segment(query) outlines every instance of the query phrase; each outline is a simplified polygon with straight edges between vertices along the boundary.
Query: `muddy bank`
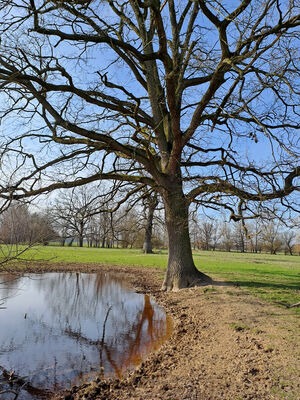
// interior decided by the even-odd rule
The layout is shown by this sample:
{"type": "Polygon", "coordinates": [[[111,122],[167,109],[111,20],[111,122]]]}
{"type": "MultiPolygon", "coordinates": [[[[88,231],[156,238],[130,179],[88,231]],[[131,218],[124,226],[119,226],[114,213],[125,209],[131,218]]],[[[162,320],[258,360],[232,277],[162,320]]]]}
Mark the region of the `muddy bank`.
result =
{"type": "Polygon", "coordinates": [[[95,381],[68,390],[55,396],[55,400],[100,399],[144,400],[157,399],[181,400],[236,399],[300,399],[300,318],[290,310],[271,305],[251,296],[238,287],[228,286],[221,281],[212,286],[181,290],[176,293],[161,293],[159,289],[162,281],[162,271],[156,269],[75,264],[53,264],[49,266],[33,266],[27,271],[77,271],[90,272],[100,270],[112,270],[126,276],[137,291],[149,294],[171,314],[174,320],[174,331],[170,339],[155,353],[151,355],[136,370],[129,373],[121,379],[109,380],[99,378],[95,381]]]}

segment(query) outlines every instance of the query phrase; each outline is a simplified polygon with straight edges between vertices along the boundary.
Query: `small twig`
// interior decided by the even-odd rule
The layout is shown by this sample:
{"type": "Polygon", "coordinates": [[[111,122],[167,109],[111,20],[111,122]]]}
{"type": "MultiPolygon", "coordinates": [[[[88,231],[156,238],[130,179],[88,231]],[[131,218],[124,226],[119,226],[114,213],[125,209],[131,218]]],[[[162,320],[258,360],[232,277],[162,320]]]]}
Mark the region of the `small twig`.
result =
{"type": "Polygon", "coordinates": [[[167,2],[167,0],[165,0],[163,4],[162,4],[160,8],[160,13],[162,11],[167,2]]]}
{"type": "Polygon", "coordinates": [[[18,390],[18,392],[14,390],[8,389],[6,390],[0,391],[0,395],[10,393],[10,394],[14,394],[15,396],[13,400],[17,400],[18,397],[20,393],[18,390]]]}

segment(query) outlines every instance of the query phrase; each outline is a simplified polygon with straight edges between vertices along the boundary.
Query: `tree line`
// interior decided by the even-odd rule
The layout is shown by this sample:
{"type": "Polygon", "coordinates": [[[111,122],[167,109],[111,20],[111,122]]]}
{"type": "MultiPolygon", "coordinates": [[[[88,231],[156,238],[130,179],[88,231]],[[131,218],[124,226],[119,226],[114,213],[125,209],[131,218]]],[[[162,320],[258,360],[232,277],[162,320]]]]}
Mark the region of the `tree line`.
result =
{"type": "Polygon", "coordinates": [[[208,250],[237,251],[242,253],[246,252],[259,253],[263,252],[273,254],[280,252],[291,255],[296,254],[300,254],[300,245],[299,247],[300,237],[296,231],[286,228],[278,221],[272,221],[256,220],[255,222],[246,224],[246,228],[239,222],[229,223],[221,219],[217,220],[208,219],[192,220],[191,233],[192,231],[192,241],[194,249],[208,250]]]}
{"type": "MultiPolygon", "coordinates": [[[[141,198],[139,197],[134,205],[124,203],[117,209],[106,197],[98,193],[94,187],[88,190],[81,188],[69,191],[61,191],[56,199],[50,203],[44,211],[33,211],[31,206],[17,202],[0,216],[0,241],[4,244],[33,244],[40,243],[46,246],[51,242],[64,246],[85,246],[97,248],[141,248],[146,253],[151,253],[153,248],[160,249],[168,247],[167,232],[159,199],[148,194],[141,198]]],[[[190,214],[189,223],[190,227],[191,243],[194,250],[215,250],[259,253],[263,252],[274,254],[281,252],[292,255],[300,253],[300,236],[298,231],[286,227],[277,220],[269,220],[257,219],[244,225],[240,221],[230,222],[223,217],[215,218],[204,216],[195,212],[190,214]]]]}
{"type": "Polygon", "coordinates": [[[30,244],[40,243],[47,245],[51,242],[55,242],[63,246],[71,246],[75,244],[80,247],[84,246],[108,248],[126,248],[141,247],[147,253],[152,253],[152,246],[163,247],[164,228],[161,222],[153,224],[154,219],[158,220],[160,216],[154,216],[155,209],[157,211],[158,202],[157,195],[145,192],[143,196],[139,195],[134,203],[125,202],[123,198],[118,201],[112,200],[112,196],[108,196],[98,191],[96,187],[81,187],[67,191],[61,191],[56,198],[40,211],[32,211],[38,207],[20,202],[14,202],[0,216],[0,242],[7,245],[30,244]]]}

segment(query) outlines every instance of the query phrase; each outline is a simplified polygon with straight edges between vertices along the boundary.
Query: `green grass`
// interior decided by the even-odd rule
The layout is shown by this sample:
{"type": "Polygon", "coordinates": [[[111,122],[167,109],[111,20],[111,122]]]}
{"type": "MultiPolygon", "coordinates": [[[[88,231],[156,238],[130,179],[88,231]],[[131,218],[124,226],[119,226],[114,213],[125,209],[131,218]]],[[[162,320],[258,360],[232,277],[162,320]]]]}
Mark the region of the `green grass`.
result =
{"type": "MultiPolygon", "coordinates": [[[[229,281],[242,287],[254,294],[270,302],[281,302],[287,304],[292,304],[300,301],[300,256],[260,254],[250,254],[219,252],[210,252],[200,251],[194,253],[195,264],[199,270],[210,275],[216,280],[220,279],[229,281]]],[[[139,250],[135,249],[107,249],[49,246],[39,246],[25,253],[27,259],[34,259],[49,260],[49,262],[60,262],[95,263],[121,265],[128,265],[157,267],[165,270],[167,263],[167,251],[160,251],[154,254],[146,255],[139,250]]],[[[300,312],[300,308],[292,310],[300,312]]]]}
{"type": "Polygon", "coordinates": [[[151,254],[147,255],[143,254],[141,250],[135,249],[106,249],[82,247],[82,248],[74,246],[72,247],[38,246],[26,253],[26,259],[34,259],[51,260],[51,262],[100,263],[104,264],[146,266],[165,268],[167,264],[167,251],[163,251],[159,253],[151,254]]]}
{"type": "Polygon", "coordinates": [[[230,281],[246,289],[264,299],[270,302],[280,302],[289,305],[300,301],[300,256],[293,256],[260,254],[224,253],[226,252],[200,252],[195,254],[195,262],[198,268],[211,275],[216,278],[221,278],[227,281],[230,281]]]}

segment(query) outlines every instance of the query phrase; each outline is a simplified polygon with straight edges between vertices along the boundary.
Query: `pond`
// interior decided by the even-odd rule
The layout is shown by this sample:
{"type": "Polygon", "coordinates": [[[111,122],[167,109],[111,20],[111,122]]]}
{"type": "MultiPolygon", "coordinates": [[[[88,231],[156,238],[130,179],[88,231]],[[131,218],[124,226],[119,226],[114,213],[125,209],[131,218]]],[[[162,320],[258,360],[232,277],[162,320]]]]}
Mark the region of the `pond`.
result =
{"type": "Polygon", "coordinates": [[[132,292],[123,276],[104,273],[46,273],[41,275],[33,274],[21,277],[0,273],[0,298],[2,302],[0,312],[0,392],[6,391],[0,398],[11,400],[15,398],[13,391],[19,392],[18,400],[34,400],[47,398],[57,391],[100,375],[120,377],[125,370],[133,368],[139,364],[146,355],[155,350],[170,336],[172,329],[172,320],[149,296],[132,292]]]}

